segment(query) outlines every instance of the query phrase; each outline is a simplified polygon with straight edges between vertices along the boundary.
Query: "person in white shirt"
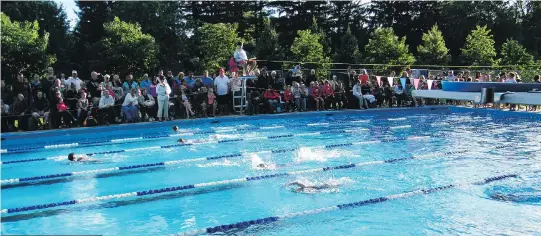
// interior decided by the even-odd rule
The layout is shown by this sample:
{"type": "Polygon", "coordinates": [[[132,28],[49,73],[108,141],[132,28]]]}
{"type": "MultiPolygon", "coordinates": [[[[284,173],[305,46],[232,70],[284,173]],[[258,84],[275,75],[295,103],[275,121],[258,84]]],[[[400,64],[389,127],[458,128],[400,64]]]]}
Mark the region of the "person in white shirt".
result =
{"type": "Polygon", "coordinates": [[[217,100],[219,108],[221,114],[224,114],[224,109],[226,113],[229,102],[228,96],[228,92],[230,89],[230,82],[229,77],[225,76],[224,69],[220,68],[219,72],[219,76],[214,80],[214,89],[216,92],[218,96],[217,95],[217,100]]]}
{"type": "Polygon", "coordinates": [[[122,105],[122,115],[126,122],[132,122],[137,121],[139,120],[138,107],[137,108],[138,102],[137,89],[135,88],[131,88],[130,92],[125,96],[124,101],[122,105]]]}
{"type": "Polygon", "coordinates": [[[170,92],[171,94],[171,89],[168,84],[164,75],[160,76],[159,83],[156,89],[156,93],[158,97],[158,109],[157,118],[161,121],[167,120],[168,118],[169,98],[170,92]],[[162,116],[164,119],[162,120],[162,116]]]}
{"type": "Polygon", "coordinates": [[[364,98],[361,91],[361,85],[360,80],[357,80],[356,84],[354,85],[352,91],[353,89],[353,94],[359,101],[359,105],[360,109],[363,109],[364,98]]]}
{"type": "Polygon", "coordinates": [[[72,73],[72,77],[69,77],[65,82],[66,87],[71,87],[71,84],[75,84],[76,88],[76,89],[78,92],[81,88],[81,83],[83,83],[83,82],[78,76],[77,71],[73,70],[72,73]]]}
{"type": "Polygon", "coordinates": [[[503,81],[506,83],[517,83],[517,79],[516,81],[517,76],[515,72],[510,72],[512,73],[509,73],[507,78],[503,81]]]}
{"type": "Polygon", "coordinates": [[[106,122],[107,124],[111,124],[115,123],[115,119],[114,104],[115,102],[113,98],[109,93],[108,91],[102,91],[102,95],[99,102],[99,113],[106,116],[106,122]]]}
{"type": "Polygon", "coordinates": [[[237,48],[235,52],[234,53],[234,57],[235,61],[243,70],[243,75],[245,75],[245,71],[247,64],[248,59],[247,56],[246,52],[243,50],[243,46],[242,42],[240,42],[237,44],[237,48]]]}

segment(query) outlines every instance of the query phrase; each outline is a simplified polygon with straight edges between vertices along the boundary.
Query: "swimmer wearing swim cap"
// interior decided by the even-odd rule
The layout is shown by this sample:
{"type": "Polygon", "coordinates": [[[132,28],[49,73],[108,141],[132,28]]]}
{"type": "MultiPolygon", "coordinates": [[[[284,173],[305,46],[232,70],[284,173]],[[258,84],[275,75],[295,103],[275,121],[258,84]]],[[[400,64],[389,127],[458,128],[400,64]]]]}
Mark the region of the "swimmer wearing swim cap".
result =
{"type": "Polygon", "coordinates": [[[68,160],[71,161],[76,162],[89,161],[93,161],[85,155],[80,156],[78,155],[73,154],[75,153],[71,153],[69,154],[68,155],[68,160]]]}
{"type": "Polygon", "coordinates": [[[293,190],[293,191],[298,193],[300,192],[304,192],[312,190],[321,190],[336,187],[341,186],[338,184],[326,184],[328,183],[317,185],[307,185],[296,181],[285,185],[287,186],[291,186],[295,185],[299,187],[293,190]]]}
{"type": "Polygon", "coordinates": [[[179,132],[179,130],[178,126],[173,126],[172,129],[174,132],[179,132]]]}
{"type": "Polygon", "coordinates": [[[179,138],[177,141],[177,142],[183,144],[187,142],[183,139],[183,138],[179,138]]]}

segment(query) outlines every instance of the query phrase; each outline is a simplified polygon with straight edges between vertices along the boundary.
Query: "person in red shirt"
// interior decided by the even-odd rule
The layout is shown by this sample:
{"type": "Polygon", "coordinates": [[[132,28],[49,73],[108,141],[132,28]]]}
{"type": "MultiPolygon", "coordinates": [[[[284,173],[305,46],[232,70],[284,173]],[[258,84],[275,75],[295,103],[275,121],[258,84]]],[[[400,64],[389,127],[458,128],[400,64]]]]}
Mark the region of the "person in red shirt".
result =
{"type": "Polygon", "coordinates": [[[264,94],[264,98],[268,101],[271,113],[274,113],[279,103],[279,95],[276,91],[271,88],[273,87],[269,85],[268,89],[266,90],[264,94]]]}
{"type": "Polygon", "coordinates": [[[324,81],[323,92],[325,102],[328,106],[329,110],[331,108],[331,104],[333,109],[337,109],[336,104],[336,102],[333,88],[328,80],[326,80],[324,81]]]}
{"type": "Polygon", "coordinates": [[[283,94],[285,104],[285,108],[288,112],[292,110],[293,101],[292,103],[293,98],[293,94],[291,89],[291,85],[288,85],[284,92],[284,96],[283,94]]]}
{"type": "Polygon", "coordinates": [[[71,127],[72,127],[72,124],[76,122],[76,120],[73,116],[68,110],[68,106],[64,103],[62,96],[58,98],[58,103],[56,104],[58,112],[58,115],[63,118],[63,121],[64,125],[71,127]]]}
{"type": "Polygon", "coordinates": [[[315,82],[312,87],[312,94],[311,94],[316,104],[316,110],[319,111],[320,103],[323,110],[325,102],[323,98],[323,92],[318,85],[318,82],[315,82]]]}

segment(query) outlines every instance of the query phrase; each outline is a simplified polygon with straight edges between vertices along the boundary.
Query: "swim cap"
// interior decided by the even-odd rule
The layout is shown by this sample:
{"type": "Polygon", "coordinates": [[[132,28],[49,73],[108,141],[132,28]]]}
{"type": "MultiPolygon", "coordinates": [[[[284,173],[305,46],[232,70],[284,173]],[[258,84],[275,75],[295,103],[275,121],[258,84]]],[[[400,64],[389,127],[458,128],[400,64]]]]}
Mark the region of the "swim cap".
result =
{"type": "Polygon", "coordinates": [[[73,161],[74,161],[74,153],[70,153],[68,156],[68,160],[73,161]]]}

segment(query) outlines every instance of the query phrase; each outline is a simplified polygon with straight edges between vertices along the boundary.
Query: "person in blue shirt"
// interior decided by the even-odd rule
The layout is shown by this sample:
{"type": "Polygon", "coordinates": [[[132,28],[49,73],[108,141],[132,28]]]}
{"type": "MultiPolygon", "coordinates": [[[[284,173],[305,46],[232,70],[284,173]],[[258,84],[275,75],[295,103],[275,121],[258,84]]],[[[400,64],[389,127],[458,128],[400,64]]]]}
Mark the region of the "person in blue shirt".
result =
{"type": "Polygon", "coordinates": [[[147,92],[147,94],[150,94],[150,88],[151,82],[149,77],[148,74],[144,74],[143,77],[142,81],[140,83],[140,87],[141,89],[145,89],[147,92]]]}
{"type": "Polygon", "coordinates": [[[132,88],[138,88],[138,86],[137,82],[133,81],[133,76],[132,74],[128,74],[126,77],[126,81],[124,82],[122,86],[125,95],[126,94],[130,92],[132,88]]]}
{"type": "Polygon", "coordinates": [[[204,86],[208,88],[212,88],[214,84],[214,81],[213,80],[209,75],[208,71],[205,71],[205,72],[202,79],[201,80],[204,86]]]}
{"type": "Polygon", "coordinates": [[[186,82],[186,83],[190,89],[192,87],[195,81],[195,79],[193,77],[193,72],[189,72],[188,74],[189,75],[184,78],[186,82]]]}

